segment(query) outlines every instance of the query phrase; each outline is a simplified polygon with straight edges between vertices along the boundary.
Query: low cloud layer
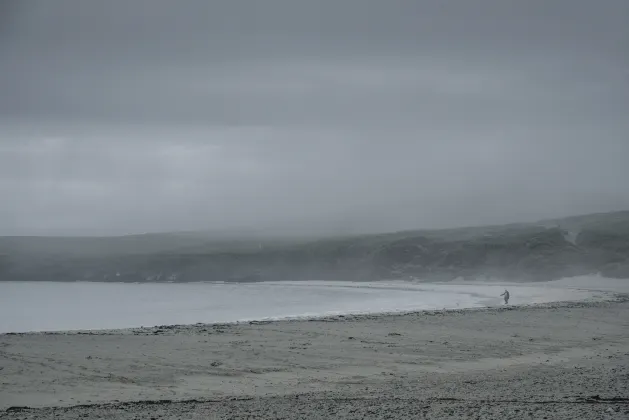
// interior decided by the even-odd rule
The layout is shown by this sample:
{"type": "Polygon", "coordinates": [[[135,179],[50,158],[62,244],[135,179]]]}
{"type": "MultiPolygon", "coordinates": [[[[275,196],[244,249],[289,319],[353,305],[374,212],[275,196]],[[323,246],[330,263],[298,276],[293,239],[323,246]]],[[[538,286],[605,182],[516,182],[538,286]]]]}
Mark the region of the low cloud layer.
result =
{"type": "Polygon", "coordinates": [[[0,234],[103,234],[196,229],[254,228],[298,232],[360,232],[497,223],[628,208],[629,104],[628,3],[624,1],[482,2],[349,1],[343,2],[267,1],[182,1],[93,2],[59,0],[3,3],[0,37],[0,192],[0,234]]]}

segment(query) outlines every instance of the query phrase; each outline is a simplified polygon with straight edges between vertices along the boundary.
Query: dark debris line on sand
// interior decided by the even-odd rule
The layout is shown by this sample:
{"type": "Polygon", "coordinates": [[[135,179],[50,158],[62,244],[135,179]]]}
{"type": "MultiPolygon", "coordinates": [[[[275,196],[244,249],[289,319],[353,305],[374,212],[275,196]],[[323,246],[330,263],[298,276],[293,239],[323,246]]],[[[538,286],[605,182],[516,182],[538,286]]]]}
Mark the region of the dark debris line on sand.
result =
{"type": "MultiPolygon", "coordinates": [[[[389,401],[404,401],[413,402],[422,401],[426,403],[443,402],[473,403],[484,404],[629,404],[629,398],[623,397],[601,397],[597,395],[584,397],[578,396],[570,400],[566,399],[562,400],[521,400],[513,399],[509,400],[501,399],[468,399],[449,397],[435,397],[424,400],[413,398],[391,397],[385,399],[389,401]]],[[[94,404],[82,404],[61,408],[59,410],[83,409],[96,408],[100,409],[158,405],[195,404],[205,404],[220,403],[240,401],[251,401],[257,399],[254,397],[232,397],[223,399],[198,399],[172,400],[166,399],[122,402],[116,403],[94,404]]],[[[308,401],[372,401],[378,398],[370,397],[310,397],[308,401]]],[[[24,406],[11,406],[4,411],[9,412],[39,411],[43,409],[24,406]]],[[[299,399],[300,395],[295,395],[294,398],[299,399]]]]}
{"type": "Polygon", "coordinates": [[[266,398],[232,398],[220,401],[212,400],[196,400],[176,401],[166,400],[87,405],[62,408],[33,409],[26,407],[12,407],[6,410],[6,415],[0,417],[10,419],[64,418],[69,419],[88,418],[111,419],[173,419],[177,418],[198,419],[240,418],[289,419],[325,418],[362,419],[448,418],[452,416],[459,418],[502,418],[506,415],[512,418],[595,418],[626,418],[629,413],[629,399],[622,397],[603,398],[599,396],[578,397],[561,401],[546,400],[534,401],[448,398],[450,397],[422,399],[418,398],[352,397],[321,398],[310,395],[288,397],[266,398]]]}

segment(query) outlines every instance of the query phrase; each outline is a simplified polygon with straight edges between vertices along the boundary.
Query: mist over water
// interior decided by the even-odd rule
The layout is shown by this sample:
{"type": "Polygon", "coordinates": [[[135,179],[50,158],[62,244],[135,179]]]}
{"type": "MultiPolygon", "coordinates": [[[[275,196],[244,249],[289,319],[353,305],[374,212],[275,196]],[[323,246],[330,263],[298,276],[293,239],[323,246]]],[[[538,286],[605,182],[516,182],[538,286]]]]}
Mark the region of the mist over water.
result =
{"type": "Polygon", "coordinates": [[[614,291],[626,283],[597,278],[562,279],[556,282],[523,284],[487,283],[452,284],[396,282],[365,283],[312,281],[302,282],[272,282],[245,284],[214,283],[158,284],[23,282],[0,282],[0,333],[12,332],[123,328],[162,325],[227,322],[300,317],[314,317],[323,315],[482,307],[502,305],[501,292],[508,287],[512,297],[510,304],[522,304],[585,299],[604,295],[584,288],[614,291]]]}

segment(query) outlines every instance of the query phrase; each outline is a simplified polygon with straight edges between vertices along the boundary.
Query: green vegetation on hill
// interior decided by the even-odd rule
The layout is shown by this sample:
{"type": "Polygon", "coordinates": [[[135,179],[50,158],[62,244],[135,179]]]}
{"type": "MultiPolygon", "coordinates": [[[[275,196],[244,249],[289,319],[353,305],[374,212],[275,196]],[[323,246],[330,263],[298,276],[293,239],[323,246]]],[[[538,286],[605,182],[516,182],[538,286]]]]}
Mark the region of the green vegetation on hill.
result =
{"type": "Polygon", "coordinates": [[[245,281],[319,279],[350,280],[407,279],[411,277],[429,280],[463,278],[505,277],[514,280],[545,280],[575,275],[598,273],[612,277],[629,278],[629,211],[572,217],[535,223],[437,230],[412,231],[325,239],[255,237],[251,236],[203,233],[172,233],[103,238],[68,238],[8,237],[0,238],[0,280],[65,281],[121,281],[132,282],[155,281],[245,281]]]}

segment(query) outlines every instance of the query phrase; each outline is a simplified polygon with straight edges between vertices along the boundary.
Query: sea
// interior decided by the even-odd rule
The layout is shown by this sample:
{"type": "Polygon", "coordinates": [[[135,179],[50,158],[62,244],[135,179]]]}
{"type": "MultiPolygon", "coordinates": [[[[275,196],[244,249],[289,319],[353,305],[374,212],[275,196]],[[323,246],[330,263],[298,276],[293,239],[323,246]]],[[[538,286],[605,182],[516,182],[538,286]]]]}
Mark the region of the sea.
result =
{"type": "Polygon", "coordinates": [[[433,283],[418,281],[349,282],[345,281],[288,281],[248,283],[120,283],[76,282],[0,282],[0,333],[109,329],[115,329],[180,324],[245,322],[255,320],[267,320],[313,318],[332,315],[399,312],[487,307],[505,305],[500,294],[507,288],[512,296],[508,305],[516,305],[563,301],[604,299],[614,292],[627,292],[628,280],[605,279],[598,276],[587,276],[544,283],[514,283],[506,281],[433,283]]]}

